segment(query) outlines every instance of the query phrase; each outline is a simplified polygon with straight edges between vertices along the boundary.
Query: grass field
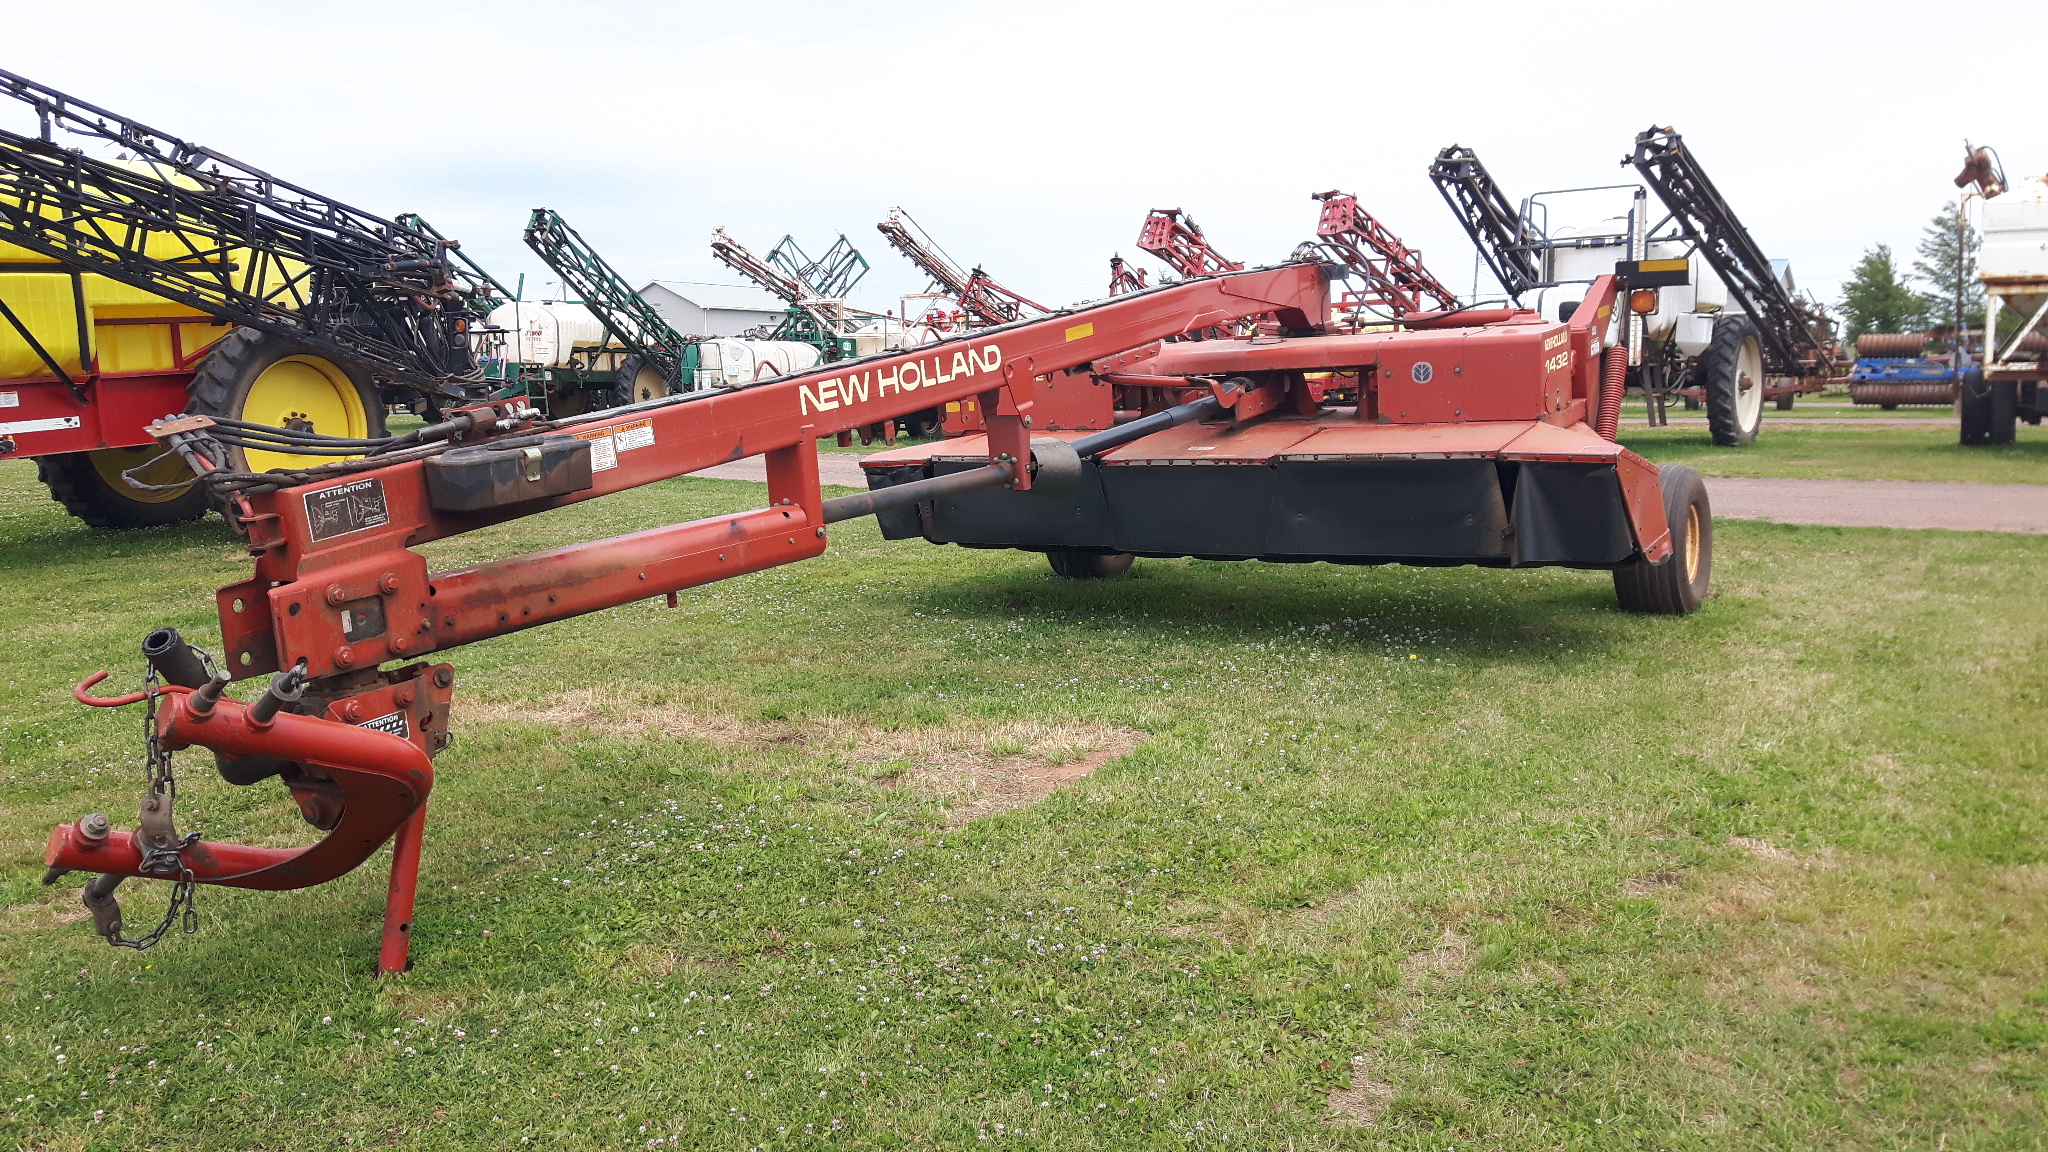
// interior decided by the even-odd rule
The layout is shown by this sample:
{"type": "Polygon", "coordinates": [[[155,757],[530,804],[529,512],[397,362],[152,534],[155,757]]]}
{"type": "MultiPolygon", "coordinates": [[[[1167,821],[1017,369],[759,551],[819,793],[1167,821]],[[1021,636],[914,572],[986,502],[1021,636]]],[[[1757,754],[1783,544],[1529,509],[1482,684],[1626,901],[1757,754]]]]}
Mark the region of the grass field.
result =
{"type": "MultiPolygon", "coordinates": [[[[2048,1142],[2048,884],[2042,710],[2048,703],[2048,539],[1721,523],[1716,599],[1685,620],[1621,616],[1602,573],[1381,569],[1148,561],[1118,582],[1058,583],[1035,556],[881,542],[869,521],[840,526],[825,558],[459,650],[455,745],[439,758],[411,974],[373,977],[382,866],[300,893],[201,892],[201,929],[139,956],[98,943],[66,883],[37,885],[47,827],[98,809],[131,826],[139,793],[139,716],[76,707],[69,684],[98,667],[135,682],[141,633],[167,623],[208,644],[212,588],[248,570],[219,524],[106,536],[68,522],[19,465],[0,465],[0,830],[0,1145],[38,1149],[677,1148],[2037,1148],[2048,1142]]],[[[758,485],[679,480],[430,547],[438,566],[751,505],[758,485]]],[[[180,823],[217,839],[286,845],[311,838],[276,785],[231,789],[188,753],[180,823]]],[[[162,889],[124,890],[131,926],[158,915],[162,889]]],[[[1661,460],[1692,450],[1667,433],[1644,447],[1661,460]]],[[[1795,438],[1774,427],[1752,460],[1795,438]]]]}
{"type": "MultiPolygon", "coordinates": [[[[1801,397],[1792,411],[1781,411],[1770,405],[1765,408],[1765,421],[1779,421],[1809,419],[1874,419],[1883,420],[1912,419],[1944,424],[1953,428],[1958,418],[1951,406],[1903,406],[1889,411],[1874,405],[1858,405],[1839,395],[1820,399],[1801,397]]],[[[1686,409],[1675,403],[1666,412],[1671,419],[1706,419],[1704,409],[1686,409]]],[[[1624,418],[1642,419],[1647,407],[1639,398],[1624,401],[1624,418]]]]}
{"type": "Polygon", "coordinates": [[[1999,483],[2048,483],[2048,431],[2022,425],[2013,444],[1962,447],[1953,420],[1932,423],[1926,428],[1891,426],[1859,427],[1836,425],[1804,428],[1769,411],[1756,443],[1735,449],[1714,446],[1705,425],[1647,427],[1638,419],[1623,419],[1619,436],[1621,442],[1654,462],[1686,464],[1709,476],[1977,481],[1999,483]]]}

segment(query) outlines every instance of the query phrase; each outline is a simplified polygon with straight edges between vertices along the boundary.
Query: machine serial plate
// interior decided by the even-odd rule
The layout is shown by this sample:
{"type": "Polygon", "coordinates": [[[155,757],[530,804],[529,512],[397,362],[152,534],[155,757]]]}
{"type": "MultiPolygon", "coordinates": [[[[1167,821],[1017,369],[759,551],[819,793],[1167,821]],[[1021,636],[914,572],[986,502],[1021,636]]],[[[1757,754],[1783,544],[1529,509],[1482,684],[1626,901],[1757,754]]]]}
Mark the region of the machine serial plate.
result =
{"type": "Polygon", "coordinates": [[[382,481],[375,479],[367,479],[309,493],[303,499],[311,539],[317,542],[356,532],[388,525],[390,520],[382,481]]]}

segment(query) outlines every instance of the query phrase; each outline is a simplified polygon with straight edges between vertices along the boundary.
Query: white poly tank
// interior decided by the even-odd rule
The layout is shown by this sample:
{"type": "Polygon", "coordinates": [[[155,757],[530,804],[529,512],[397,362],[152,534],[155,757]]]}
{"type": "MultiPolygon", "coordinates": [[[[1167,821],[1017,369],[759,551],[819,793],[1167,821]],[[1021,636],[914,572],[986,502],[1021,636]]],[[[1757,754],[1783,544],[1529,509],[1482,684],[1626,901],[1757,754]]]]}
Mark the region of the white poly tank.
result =
{"type": "Polygon", "coordinates": [[[1984,201],[1982,209],[1982,244],[1979,254],[1980,279],[1986,282],[2024,280],[2048,283],[2048,179],[2036,176],[2020,178],[2005,194],[1984,201]]]}
{"type": "Polygon", "coordinates": [[[704,340],[700,346],[700,369],[698,375],[700,386],[725,386],[747,384],[815,366],[821,359],[820,349],[802,342],[749,340],[734,338],[704,340]]]}
{"type": "Polygon", "coordinates": [[[603,325],[591,311],[581,303],[557,301],[507,302],[492,310],[487,319],[488,327],[506,330],[502,335],[493,335],[486,353],[490,358],[546,367],[567,367],[576,349],[619,345],[610,339],[603,325]]]}

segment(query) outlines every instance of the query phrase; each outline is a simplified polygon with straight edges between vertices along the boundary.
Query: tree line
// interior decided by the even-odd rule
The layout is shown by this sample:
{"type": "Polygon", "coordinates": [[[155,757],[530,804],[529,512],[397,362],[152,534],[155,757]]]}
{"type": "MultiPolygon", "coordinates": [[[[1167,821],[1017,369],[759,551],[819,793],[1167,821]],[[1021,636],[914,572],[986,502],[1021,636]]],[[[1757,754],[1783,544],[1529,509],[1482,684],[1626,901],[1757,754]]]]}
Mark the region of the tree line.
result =
{"type": "Polygon", "coordinates": [[[1951,201],[1924,227],[1911,268],[1902,273],[1890,245],[1879,243],[1866,250],[1843,288],[1841,310],[1849,341],[1862,334],[1913,331],[1955,323],[1957,294],[1961,291],[1964,325],[1981,325],[1986,310],[1977,282],[1978,236],[1961,223],[1958,203],[1951,201]]]}

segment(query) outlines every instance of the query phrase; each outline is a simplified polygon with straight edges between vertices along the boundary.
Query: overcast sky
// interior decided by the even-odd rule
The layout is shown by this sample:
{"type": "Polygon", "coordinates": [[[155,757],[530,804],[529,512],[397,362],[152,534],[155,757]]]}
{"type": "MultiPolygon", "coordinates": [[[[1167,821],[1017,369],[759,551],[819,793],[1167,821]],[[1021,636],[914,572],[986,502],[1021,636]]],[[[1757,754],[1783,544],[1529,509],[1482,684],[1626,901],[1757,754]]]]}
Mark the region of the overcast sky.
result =
{"type": "Polygon", "coordinates": [[[528,208],[556,208],[630,279],[734,280],[707,249],[716,225],[763,254],[787,232],[815,254],[844,230],[875,266],[855,299],[881,310],[923,281],[873,228],[891,205],[905,205],[953,255],[1048,305],[1101,296],[1112,251],[1157,268],[1133,243],[1148,208],[1185,207],[1230,258],[1277,261],[1314,230],[1313,191],[1348,189],[1461,294],[1473,284],[1473,249],[1425,176],[1434,153],[1453,142],[1475,148],[1514,199],[1539,189],[1616,182],[1636,132],[1653,124],[1676,127],[1767,253],[1791,259],[1801,285],[1831,302],[1861,251],[1880,240],[1906,252],[1953,189],[1964,139],[1998,146],[2011,175],[2048,170],[2048,121],[2037,78],[2048,3],[1999,0],[1957,4],[1251,3],[685,3],[101,2],[10,6],[5,67],[377,213],[421,212],[503,280],[548,276],[518,240],[528,208]]]}

